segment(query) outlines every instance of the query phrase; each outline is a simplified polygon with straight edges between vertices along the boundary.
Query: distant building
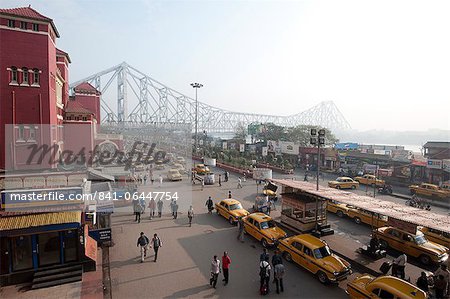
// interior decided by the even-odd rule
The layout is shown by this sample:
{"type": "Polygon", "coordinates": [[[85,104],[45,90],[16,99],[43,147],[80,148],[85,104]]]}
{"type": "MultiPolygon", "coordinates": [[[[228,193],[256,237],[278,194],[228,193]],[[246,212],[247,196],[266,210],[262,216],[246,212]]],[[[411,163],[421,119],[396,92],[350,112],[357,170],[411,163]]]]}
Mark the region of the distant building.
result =
{"type": "Polygon", "coordinates": [[[443,182],[449,181],[450,167],[450,142],[439,142],[429,141],[423,146],[424,150],[424,155],[427,160],[426,170],[428,178],[430,183],[439,184],[443,182]]]}

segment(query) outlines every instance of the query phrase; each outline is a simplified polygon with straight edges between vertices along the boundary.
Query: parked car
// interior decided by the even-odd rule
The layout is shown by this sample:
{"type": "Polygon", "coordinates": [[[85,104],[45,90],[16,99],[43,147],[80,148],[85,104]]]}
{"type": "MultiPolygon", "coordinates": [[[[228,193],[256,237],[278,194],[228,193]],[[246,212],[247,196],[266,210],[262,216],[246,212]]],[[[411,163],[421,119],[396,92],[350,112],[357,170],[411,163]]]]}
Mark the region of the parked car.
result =
{"type": "Polygon", "coordinates": [[[215,206],[217,214],[222,216],[227,219],[228,219],[229,223],[233,225],[238,221],[240,217],[244,217],[250,214],[248,211],[243,208],[241,203],[238,201],[234,199],[225,199],[215,204],[215,206]]]}
{"type": "Polygon", "coordinates": [[[269,216],[263,213],[253,213],[243,218],[245,232],[261,242],[263,247],[267,247],[275,245],[280,239],[287,237],[287,233],[277,226],[274,220],[269,216]]]}
{"type": "Polygon", "coordinates": [[[328,184],[329,187],[339,189],[355,189],[359,187],[359,182],[356,181],[351,178],[347,177],[338,177],[337,179],[333,181],[329,181],[328,184]]]}
{"type": "Polygon", "coordinates": [[[194,169],[194,171],[198,174],[204,175],[205,174],[210,172],[209,168],[203,164],[197,164],[194,169]]]}
{"type": "Polygon", "coordinates": [[[175,181],[180,181],[182,180],[182,176],[179,172],[178,169],[170,169],[168,172],[167,176],[168,180],[175,181]]]}
{"type": "Polygon", "coordinates": [[[375,175],[367,174],[366,175],[354,177],[356,178],[353,179],[361,184],[373,186],[375,185],[380,187],[384,185],[385,185],[385,181],[381,179],[376,178],[375,175]]]}
{"type": "Polygon", "coordinates": [[[352,219],[353,219],[354,222],[358,224],[363,223],[377,228],[381,227],[386,226],[388,222],[388,218],[387,216],[376,213],[349,205],[347,205],[348,210],[347,212],[347,216],[352,219]]]}
{"type": "Polygon", "coordinates": [[[160,170],[164,170],[164,168],[165,168],[162,160],[157,160],[155,163],[155,169],[160,170]]]}
{"type": "Polygon", "coordinates": [[[321,283],[336,282],[346,279],[352,272],[350,263],[332,253],[326,242],[309,234],[302,234],[279,240],[278,248],[282,253],[283,257],[288,261],[294,262],[317,276],[321,283]]]}
{"type": "Polygon", "coordinates": [[[442,189],[437,186],[437,185],[425,183],[421,183],[420,185],[410,185],[409,188],[411,194],[415,194],[424,196],[440,198],[445,198],[450,197],[450,192],[447,190],[442,189]]]}
{"type": "Polygon", "coordinates": [[[420,230],[415,234],[413,234],[393,227],[387,226],[376,229],[373,233],[378,237],[381,247],[387,248],[391,248],[404,253],[408,255],[419,259],[423,264],[427,265],[433,263],[440,263],[448,261],[448,256],[447,251],[450,250],[446,247],[428,240],[420,230]]]}
{"type": "Polygon", "coordinates": [[[425,227],[418,227],[419,230],[424,234],[427,239],[431,241],[439,244],[444,246],[448,248],[450,248],[450,233],[443,231],[429,228],[425,227]]]}
{"type": "Polygon", "coordinates": [[[347,204],[345,204],[332,200],[328,200],[327,205],[327,211],[335,214],[339,217],[343,217],[348,215],[348,212],[349,208],[347,204]]]}
{"type": "Polygon", "coordinates": [[[179,163],[174,163],[172,167],[175,169],[177,169],[181,174],[184,173],[185,173],[185,169],[183,165],[179,163]]]}
{"type": "Polygon", "coordinates": [[[185,159],[182,157],[180,156],[176,158],[176,162],[181,164],[185,164],[185,159]]]}
{"type": "Polygon", "coordinates": [[[392,276],[385,276],[375,277],[368,274],[364,274],[359,276],[347,284],[347,293],[351,299],[369,298],[378,299],[392,298],[407,299],[423,299],[428,298],[427,294],[416,286],[402,279],[392,276]]]}

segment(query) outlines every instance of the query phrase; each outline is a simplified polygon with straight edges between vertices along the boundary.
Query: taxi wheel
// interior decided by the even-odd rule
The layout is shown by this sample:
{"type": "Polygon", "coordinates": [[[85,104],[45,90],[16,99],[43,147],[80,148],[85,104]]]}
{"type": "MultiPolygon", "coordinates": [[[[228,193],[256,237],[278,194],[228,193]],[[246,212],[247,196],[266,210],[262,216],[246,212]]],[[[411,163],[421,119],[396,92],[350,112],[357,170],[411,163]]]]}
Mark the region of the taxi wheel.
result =
{"type": "Polygon", "coordinates": [[[291,262],[292,262],[292,257],[290,253],[288,252],[284,252],[283,254],[283,258],[284,257],[286,261],[291,262]]]}
{"type": "Polygon", "coordinates": [[[373,184],[372,182],[371,187],[374,188],[375,186],[374,182],[373,184]]]}
{"type": "Polygon", "coordinates": [[[420,259],[421,263],[423,263],[425,265],[429,265],[431,262],[431,258],[429,256],[425,255],[421,255],[419,259],[420,259]]]}
{"type": "Polygon", "coordinates": [[[388,243],[384,240],[380,240],[379,242],[381,247],[385,249],[387,249],[389,247],[388,243]]]}
{"type": "Polygon", "coordinates": [[[337,216],[341,218],[345,215],[344,214],[341,210],[338,210],[336,213],[337,216]]]}
{"type": "Polygon", "coordinates": [[[354,220],[354,221],[356,224],[360,224],[361,223],[361,219],[359,217],[355,217],[354,220]]]}
{"type": "Polygon", "coordinates": [[[316,275],[317,275],[319,281],[323,284],[324,284],[328,283],[328,278],[324,272],[320,271],[318,271],[316,275]]]}
{"type": "Polygon", "coordinates": [[[216,214],[219,215],[220,215],[219,211],[220,210],[216,209],[216,214]]]}
{"type": "Polygon", "coordinates": [[[265,238],[262,238],[261,241],[261,245],[265,248],[269,247],[268,246],[268,244],[265,238]]]}
{"type": "Polygon", "coordinates": [[[230,218],[228,219],[230,224],[233,225],[234,225],[234,222],[232,217],[228,217],[230,218]]]}
{"type": "Polygon", "coordinates": [[[340,189],[342,188],[338,185],[337,184],[336,189],[340,189]]]}
{"type": "Polygon", "coordinates": [[[353,185],[352,184],[351,189],[355,190],[353,189],[356,189],[356,187],[357,186],[353,185]]]}

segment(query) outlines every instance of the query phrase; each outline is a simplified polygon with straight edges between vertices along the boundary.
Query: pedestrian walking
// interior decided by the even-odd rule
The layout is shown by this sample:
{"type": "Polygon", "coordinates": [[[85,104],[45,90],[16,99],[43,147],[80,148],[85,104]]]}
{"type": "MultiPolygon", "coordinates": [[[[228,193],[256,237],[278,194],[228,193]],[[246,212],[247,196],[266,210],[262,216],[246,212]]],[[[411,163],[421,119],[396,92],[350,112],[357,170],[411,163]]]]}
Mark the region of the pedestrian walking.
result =
{"type": "Polygon", "coordinates": [[[155,184],[154,183],[154,178],[153,173],[150,173],[150,177],[151,185],[155,184]]]}
{"type": "Polygon", "coordinates": [[[231,199],[232,197],[231,191],[232,190],[228,191],[228,198],[231,199]]]}
{"type": "Polygon", "coordinates": [[[179,208],[177,201],[175,199],[173,206],[173,219],[177,219],[178,208],[179,208]]]}
{"type": "Polygon", "coordinates": [[[162,187],[163,179],[161,175],[159,175],[159,187],[161,188],[162,187]]]}
{"type": "Polygon", "coordinates": [[[188,211],[189,225],[190,228],[192,224],[192,220],[194,216],[194,211],[192,205],[191,205],[188,211]]]}
{"type": "Polygon", "coordinates": [[[217,288],[216,287],[218,276],[221,270],[220,266],[220,262],[218,259],[216,255],[215,254],[211,263],[211,272],[210,285],[214,286],[212,287],[215,288],[217,288]]]}
{"type": "Polygon", "coordinates": [[[243,175],[243,182],[246,182],[246,172],[244,172],[243,175]]]}
{"type": "Polygon", "coordinates": [[[444,293],[444,295],[450,295],[450,272],[449,272],[447,264],[443,263],[442,263],[438,269],[433,274],[436,279],[439,275],[442,275],[444,278],[445,283],[446,281],[446,289],[444,293]]]}
{"type": "Polygon", "coordinates": [[[141,261],[141,263],[143,263],[146,256],[147,250],[147,248],[149,244],[149,239],[145,235],[143,231],[142,233],[141,231],[140,236],[137,241],[137,247],[140,247],[141,261]]]}
{"type": "Polygon", "coordinates": [[[157,203],[158,213],[159,218],[161,218],[162,215],[163,205],[164,204],[161,198],[160,198],[157,203]]]}
{"type": "Polygon", "coordinates": [[[260,255],[260,262],[265,261],[267,258],[267,260],[269,259],[269,255],[266,248],[263,248],[263,252],[260,255]]]}
{"type": "Polygon", "coordinates": [[[174,209],[175,199],[172,199],[170,204],[170,208],[172,215],[173,218],[174,216],[174,209]]]}
{"type": "Polygon", "coordinates": [[[238,179],[237,189],[242,188],[242,180],[240,176],[238,179]]]}
{"type": "Polygon", "coordinates": [[[228,176],[229,178],[228,173],[226,170],[224,173],[225,182],[228,182],[228,176]]]}
{"type": "Polygon", "coordinates": [[[151,219],[155,216],[156,204],[156,203],[153,197],[152,199],[151,197],[148,207],[150,211],[149,214],[150,212],[150,219],[151,219]]]}
{"type": "Polygon", "coordinates": [[[225,287],[228,283],[229,281],[229,269],[231,262],[231,258],[229,257],[227,252],[225,251],[223,256],[222,257],[222,267],[224,279],[223,279],[225,287]]]}
{"type": "Polygon", "coordinates": [[[213,206],[213,200],[212,202],[211,196],[209,196],[207,202],[206,200],[205,206],[207,206],[208,212],[208,214],[212,214],[213,206]]]}
{"type": "Polygon", "coordinates": [[[394,259],[393,263],[392,276],[400,277],[401,279],[405,279],[405,269],[407,261],[407,257],[405,253],[401,253],[396,259],[394,259]]]}
{"type": "Polygon", "coordinates": [[[274,266],[274,279],[276,286],[276,291],[278,295],[281,292],[279,291],[284,292],[283,279],[285,271],[285,268],[283,264],[281,263],[279,263],[274,266]]]}
{"type": "Polygon", "coordinates": [[[204,189],[204,187],[205,183],[203,178],[201,181],[201,191],[205,190],[204,189]]]}
{"type": "Polygon", "coordinates": [[[147,174],[145,174],[144,179],[144,185],[147,185],[147,180],[148,178],[147,174]]]}
{"type": "Polygon", "coordinates": [[[419,288],[428,294],[429,292],[429,287],[428,278],[425,272],[424,273],[422,270],[421,275],[417,280],[416,284],[418,288],[419,288]]]}
{"type": "Polygon", "coordinates": [[[243,217],[239,217],[238,224],[238,234],[237,239],[243,243],[244,241],[244,226],[243,217]]]}
{"type": "Polygon", "coordinates": [[[137,221],[139,224],[140,222],[142,210],[142,206],[139,202],[138,200],[134,200],[133,203],[133,208],[135,216],[135,222],[137,221]]]}
{"type": "Polygon", "coordinates": [[[435,298],[437,299],[441,299],[445,298],[446,294],[445,294],[447,286],[447,283],[443,275],[439,275],[435,281],[434,284],[435,294],[435,298]]]}
{"type": "Polygon", "coordinates": [[[265,260],[261,261],[259,267],[260,265],[259,277],[260,275],[260,292],[263,296],[269,293],[269,289],[270,289],[269,285],[270,279],[270,273],[271,267],[268,261],[270,257],[266,256],[265,260]]]}
{"type": "Polygon", "coordinates": [[[275,250],[274,255],[272,257],[272,261],[271,259],[272,265],[274,267],[278,264],[282,263],[282,257],[279,250],[275,250]]]}
{"type": "Polygon", "coordinates": [[[158,237],[156,233],[155,233],[152,239],[152,243],[154,251],[154,262],[157,262],[158,251],[161,246],[162,248],[162,242],[160,238],[158,237]]]}
{"type": "Polygon", "coordinates": [[[221,174],[219,174],[218,179],[218,183],[220,187],[222,186],[221,181],[221,174]]]}

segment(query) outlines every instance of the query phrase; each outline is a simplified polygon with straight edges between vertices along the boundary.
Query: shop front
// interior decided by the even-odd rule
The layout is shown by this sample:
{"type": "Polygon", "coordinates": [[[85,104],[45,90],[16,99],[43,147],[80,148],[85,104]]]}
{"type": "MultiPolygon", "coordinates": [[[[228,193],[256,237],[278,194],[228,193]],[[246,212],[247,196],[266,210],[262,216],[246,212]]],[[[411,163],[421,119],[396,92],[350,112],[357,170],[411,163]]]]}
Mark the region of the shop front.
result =
{"type": "Polygon", "coordinates": [[[83,254],[81,240],[82,234],[80,229],[81,219],[81,211],[72,211],[70,212],[63,212],[32,214],[25,215],[7,216],[0,218],[0,230],[1,262],[0,267],[2,279],[2,284],[14,283],[25,280],[37,269],[80,261],[83,254]]]}

